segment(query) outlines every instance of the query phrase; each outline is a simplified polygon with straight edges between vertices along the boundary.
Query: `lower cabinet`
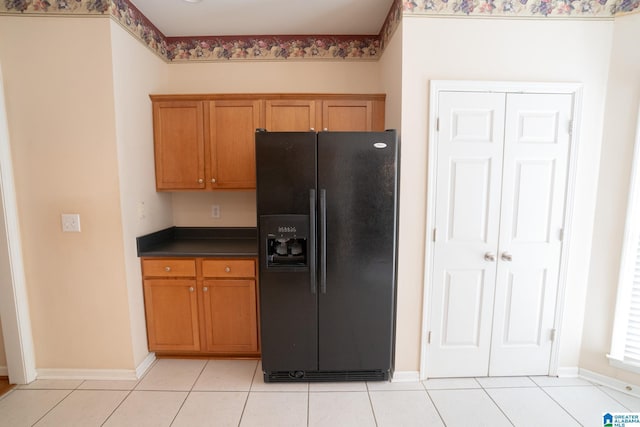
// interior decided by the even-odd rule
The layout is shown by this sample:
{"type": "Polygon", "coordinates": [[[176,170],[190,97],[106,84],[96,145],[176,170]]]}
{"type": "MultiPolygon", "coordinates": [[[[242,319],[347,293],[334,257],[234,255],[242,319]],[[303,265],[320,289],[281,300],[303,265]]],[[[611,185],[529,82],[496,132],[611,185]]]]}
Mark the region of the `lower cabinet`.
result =
{"type": "Polygon", "coordinates": [[[167,279],[144,279],[145,310],[147,323],[148,341],[150,349],[156,351],[201,351],[200,338],[197,294],[195,280],[167,279]]]}
{"type": "Polygon", "coordinates": [[[212,352],[239,353],[258,352],[256,301],[256,288],[254,280],[205,280],[203,288],[203,300],[205,320],[206,340],[206,350],[212,352]]]}
{"type": "Polygon", "coordinates": [[[248,356],[259,356],[257,285],[254,259],[214,259],[206,258],[184,259],[172,259],[144,258],[142,262],[145,308],[149,349],[162,354],[248,356]]]}

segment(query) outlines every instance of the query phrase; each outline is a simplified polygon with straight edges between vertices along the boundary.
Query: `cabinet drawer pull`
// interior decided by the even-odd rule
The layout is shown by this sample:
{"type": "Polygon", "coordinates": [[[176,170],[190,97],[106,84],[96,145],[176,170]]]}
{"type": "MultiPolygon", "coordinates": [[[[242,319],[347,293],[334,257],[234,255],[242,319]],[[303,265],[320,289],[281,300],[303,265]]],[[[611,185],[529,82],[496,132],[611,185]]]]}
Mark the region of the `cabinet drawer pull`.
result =
{"type": "Polygon", "coordinates": [[[208,291],[208,287],[204,286],[206,287],[203,287],[203,291],[206,292],[208,291]]]}
{"type": "Polygon", "coordinates": [[[212,178],[211,181],[211,183],[216,183],[216,179],[214,178],[212,178]]]}
{"type": "Polygon", "coordinates": [[[189,292],[194,292],[194,287],[191,286],[189,289],[189,292]]]}
{"type": "Polygon", "coordinates": [[[226,266],[224,270],[226,273],[230,273],[231,272],[231,268],[228,266],[226,266]]]}
{"type": "Polygon", "coordinates": [[[201,184],[205,181],[201,178],[199,180],[198,178],[198,183],[201,184]]]}
{"type": "Polygon", "coordinates": [[[170,272],[171,271],[171,267],[170,266],[166,266],[165,269],[166,272],[170,272]]]}

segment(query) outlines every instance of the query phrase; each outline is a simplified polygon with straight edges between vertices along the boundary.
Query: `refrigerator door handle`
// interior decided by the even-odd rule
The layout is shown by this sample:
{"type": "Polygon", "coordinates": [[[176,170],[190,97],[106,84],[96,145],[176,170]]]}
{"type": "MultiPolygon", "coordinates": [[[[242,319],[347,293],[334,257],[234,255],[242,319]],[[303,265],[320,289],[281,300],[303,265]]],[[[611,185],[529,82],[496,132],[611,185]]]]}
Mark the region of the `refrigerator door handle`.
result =
{"type": "Polygon", "coordinates": [[[316,294],[317,274],[317,258],[316,241],[317,229],[316,206],[316,189],[310,189],[309,192],[310,222],[309,245],[310,249],[309,253],[310,263],[309,261],[310,269],[310,290],[312,294],[316,294]]]}
{"type": "Polygon", "coordinates": [[[326,189],[320,189],[320,240],[319,244],[320,258],[320,292],[324,294],[326,293],[326,285],[327,259],[326,255],[327,243],[327,232],[326,209],[326,189]]]}

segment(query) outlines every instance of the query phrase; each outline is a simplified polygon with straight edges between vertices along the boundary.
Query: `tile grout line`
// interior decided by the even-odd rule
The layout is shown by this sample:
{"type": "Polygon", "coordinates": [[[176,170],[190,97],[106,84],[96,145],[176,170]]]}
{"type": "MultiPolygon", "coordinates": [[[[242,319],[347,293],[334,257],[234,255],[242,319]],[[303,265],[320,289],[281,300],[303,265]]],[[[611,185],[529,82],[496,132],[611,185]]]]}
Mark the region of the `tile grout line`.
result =
{"type": "Polygon", "coordinates": [[[253,384],[258,370],[258,366],[260,363],[260,361],[257,361],[253,374],[249,388],[245,400],[238,422],[238,427],[239,427],[242,421],[242,419],[244,415],[249,398],[253,388],[253,384]]]}
{"type": "Polygon", "coordinates": [[[193,382],[184,399],[171,421],[170,426],[173,425],[178,415],[182,409],[183,409],[184,405],[192,392],[195,385],[201,376],[205,369],[209,363],[208,359],[204,364],[199,373],[193,382]]]}
{"type": "Polygon", "coordinates": [[[631,412],[635,412],[630,408],[628,407],[623,403],[615,397],[606,392],[602,390],[602,387],[607,387],[605,386],[600,386],[596,385],[596,388],[606,395],[611,398],[629,411],[631,412]]]}
{"type": "Polygon", "coordinates": [[[311,421],[311,383],[307,383],[307,427],[310,427],[311,421]]]}
{"type": "Polygon", "coordinates": [[[420,382],[423,388],[426,393],[429,400],[433,406],[441,421],[444,427],[446,424],[443,417],[428,390],[425,384],[426,380],[421,380],[420,382]]]}
{"type": "Polygon", "coordinates": [[[582,426],[583,424],[578,421],[564,406],[557,401],[541,386],[536,383],[536,384],[541,391],[546,395],[564,411],[573,419],[575,420],[578,425],[582,426]]]}
{"type": "MultiPolygon", "coordinates": [[[[69,391],[63,398],[47,411],[39,418],[31,425],[34,426],[44,418],[48,415],[57,407],[71,395],[76,389],[65,389],[69,391]]],[[[50,390],[56,390],[54,389],[47,389],[50,390]]]]}
{"type": "Polygon", "coordinates": [[[155,359],[151,366],[148,368],[141,378],[139,378],[135,386],[131,389],[130,389],[126,395],[105,419],[101,425],[101,427],[105,425],[107,422],[122,405],[136,389],[142,381],[151,371],[155,367],[158,362],[158,359],[155,359]]]}
{"type": "Polygon", "coordinates": [[[378,427],[378,423],[375,411],[370,392],[368,382],[365,381],[365,386],[367,393],[368,398],[373,417],[374,417],[374,422],[376,427],[378,427]]]}
{"type": "Polygon", "coordinates": [[[442,422],[443,426],[446,426],[446,423],[440,411],[437,406],[433,400],[431,394],[430,396],[429,390],[427,390],[423,382],[423,386],[429,400],[433,406],[438,416],[442,422]]]}
{"type": "MultiPolygon", "coordinates": [[[[80,382],[75,388],[71,389],[65,389],[71,391],[66,395],[58,402],[51,408],[47,411],[37,420],[31,425],[34,426],[49,414],[64,401],[75,391],[79,389],[79,388],[85,381],[86,380],[81,380],[80,382]]],[[[55,389],[42,389],[45,390],[57,390],[55,389]]]]}
{"type": "Polygon", "coordinates": [[[128,392],[124,397],[109,414],[102,423],[101,426],[104,426],[122,404],[127,400],[129,396],[133,393],[134,389],[130,389],[132,390],[128,390],[128,392]]]}
{"type": "Polygon", "coordinates": [[[484,387],[480,384],[482,388],[481,389],[489,398],[499,410],[505,417],[511,425],[515,427],[515,424],[509,417],[503,409],[492,397],[484,387]]]}

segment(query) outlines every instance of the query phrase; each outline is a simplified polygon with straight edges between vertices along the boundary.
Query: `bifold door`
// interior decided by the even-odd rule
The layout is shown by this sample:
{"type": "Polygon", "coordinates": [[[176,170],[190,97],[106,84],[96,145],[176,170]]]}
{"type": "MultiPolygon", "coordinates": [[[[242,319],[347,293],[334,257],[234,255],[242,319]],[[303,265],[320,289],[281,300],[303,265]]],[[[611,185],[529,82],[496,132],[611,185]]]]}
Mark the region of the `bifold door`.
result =
{"type": "Polygon", "coordinates": [[[563,227],[570,134],[572,96],[568,94],[523,94],[467,92],[440,92],[437,155],[435,234],[430,322],[431,338],[427,359],[429,377],[532,375],[548,374],[552,343],[563,227]]]}

